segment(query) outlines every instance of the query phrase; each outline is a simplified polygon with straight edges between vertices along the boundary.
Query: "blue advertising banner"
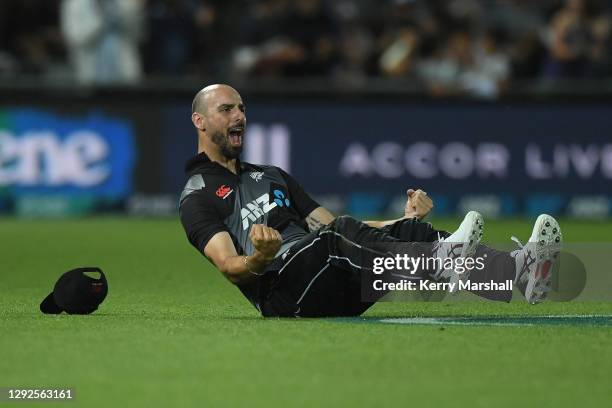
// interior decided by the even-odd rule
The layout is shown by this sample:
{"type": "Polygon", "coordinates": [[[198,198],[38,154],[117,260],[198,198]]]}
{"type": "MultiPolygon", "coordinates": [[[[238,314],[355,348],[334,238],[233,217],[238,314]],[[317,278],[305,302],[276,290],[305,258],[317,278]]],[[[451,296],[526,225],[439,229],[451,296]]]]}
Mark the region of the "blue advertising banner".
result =
{"type": "MultiPolygon", "coordinates": [[[[436,102],[310,99],[266,100],[245,98],[248,119],[243,161],[276,165],[290,172],[313,195],[333,211],[357,214],[377,214],[395,212],[404,202],[406,188],[422,188],[433,196],[437,214],[450,214],[476,208],[489,215],[512,215],[545,212],[589,217],[610,215],[612,191],[612,106],[604,102],[578,103],[492,103],[436,102]]],[[[24,108],[0,107],[0,212],[31,213],[84,213],[93,211],[126,210],[131,214],[176,215],[176,200],[185,183],[184,162],[197,151],[197,136],[190,119],[191,107],[188,99],[183,103],[169,103],[163,98],[148,105],[128,101],[95,101],[62,103],[56,108],[54,104],[24,108]],[[80,202],[75,212],[71,203],[80,202]]]]}
{"type": "Polygon", "coordinates": [[[133,190],[133,173],[136,156],[136,147],[133,132],[129,122],[97,113],[80,116],[65,116],[38,109],[2,109],[0,113],[0,188],[4,193],[5,200],[10,199],[18,203],[23,199],[36,201],[40,197],[68,200],[106,200],[111,202],[125,200],[133,190]]]}
{"type": "MultiPolygon", "coordinates": [[[[438,210],[454,211],[457,206],[466,205],[471,195],[483,205],[489,205],[501,214],[512,214],[519,211],[538,212],[545,210],[558,213],[574,205],[584,209],[586,204],[573,202],[571,197],[609,196],[612,191],[612,110],[608,104],[513,104],[419,103],[304,101],[250,104],[246,99],[248,124],[244,159],[248,161],[275,164],[287,169],[311,192],[320,196],[337,195],[347,199],[347,206],[360,205],[364,211],[378,212],[385,209],[391,198],[409,187],[421,188],[438,197],[438,210]]],[[[166,118],[173,132],[167,132],[166,138],[171,138],[176,153],[168,152],[165,167],[171,171],[166,178],[166,188],[179,189],[183,179],[181,165],[170,165],[179,162],[178,152],[184,156],[195,152],[195,132],[188,118],[189,106],[170,107],[166,118]]],[[[597,206],[608,211],[609,200],[597,206]]]]}

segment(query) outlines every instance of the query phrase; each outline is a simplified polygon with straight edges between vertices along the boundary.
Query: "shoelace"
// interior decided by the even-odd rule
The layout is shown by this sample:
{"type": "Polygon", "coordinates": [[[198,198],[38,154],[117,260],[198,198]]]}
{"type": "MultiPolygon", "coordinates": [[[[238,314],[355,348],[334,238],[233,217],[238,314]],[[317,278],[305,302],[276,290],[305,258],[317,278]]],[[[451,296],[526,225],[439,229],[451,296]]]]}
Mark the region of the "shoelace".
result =
{"type": "MultiPolygon", "coordinates": [[[[511,255],[514,259],[524,247],[524,246],[519,239],[515,236],[511,236],[511,240],[517,244],[519,248],[520,249],[515,250],[510,252],[510,257],[511,255]]],[[[516,278],[515,276],[515,280],[516,282],[516,278]]]]}
{"type": "MultiPolygon", "coordinates": [[[[515,284],[521,281],[525,282],[528,278],[528,274],[529,268],[532,262],[528,263],[526,262],[531,261],[535,262],[535,259],[530,259],[532,260],[525,259],[522,266],[521,270],[517,270],[514,281],[515,284]]],[[[525,247],[519,239],[515,236],[511,236],[511,240],[518,245],[519,249],[510,252],[510,255],[515,258],[523,251],[525,247]]],[[[531,257],[531,255],[528,256],[531,257]]]]}
{"type": "Polygon", "coordinates": [[[519,247],[519,249],[523,249],[524,246],[519,239],[515,236],[511,236],[511,240],[516,243],[519,247]]]}
{"type": "MultiPolygon", "coordinates": [[[[432,248],[433,255],[437,255],[436,254],[439,249],[441,245],[445,240],[445,238],[441,237],[440,232],[437,232],[437,237],[438,237],[437,241],[434,242],[432,248]]],[[[444,272],[444,268],[442,268],[431,275],[434,280],[438,280],[441,278],[446,277],[448,276],[442,276],[444,272]]]]}

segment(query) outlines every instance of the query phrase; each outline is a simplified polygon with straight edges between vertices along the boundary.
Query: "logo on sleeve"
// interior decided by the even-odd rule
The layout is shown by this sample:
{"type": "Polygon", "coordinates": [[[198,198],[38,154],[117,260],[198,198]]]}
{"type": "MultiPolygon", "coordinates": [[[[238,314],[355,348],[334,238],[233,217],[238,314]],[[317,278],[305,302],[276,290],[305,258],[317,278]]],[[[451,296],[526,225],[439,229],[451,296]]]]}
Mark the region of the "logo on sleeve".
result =
{"type": "Polygon", "coordinates": [[[233,192],[233,188],[232,190],[231,187],[225,185],[221,185],[216,191],[216,195],[220,198],[225,199],[233,192]]]}

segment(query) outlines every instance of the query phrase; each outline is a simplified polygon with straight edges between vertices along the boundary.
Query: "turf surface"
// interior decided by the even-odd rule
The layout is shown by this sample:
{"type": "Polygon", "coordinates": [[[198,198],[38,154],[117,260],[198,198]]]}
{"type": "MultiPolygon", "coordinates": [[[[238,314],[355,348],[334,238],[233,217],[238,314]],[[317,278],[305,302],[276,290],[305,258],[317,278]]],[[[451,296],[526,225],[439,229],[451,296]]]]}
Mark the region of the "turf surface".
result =
{"type": "MultiPolygon", "coordinates": [[[[0,218],[0,387],[73,387],[76,400],[66,406],[107,407],[111,406],[150,407],[187,406],[432,406],[509,407],[520,406],[583,407],[607,406],[611,403],[612,327],[592,325],[481,326],[361,324],[389,317],[569,315],[591,314],[612,315],[611,303],[547,303],[532,307],[524,303],[379,303],[360,320],[262,319],[240,294],[189,246],[176,220],[134,220],[115,218],[96,218],[73,221],[19,221],[0,218]],[[42,316],[37,304],[49,292],[60,273],[75,266],[96,265],[104,268],[109,280],[109,297],[95,314],[88,316],[42,316]]],[[[567,241],[607,241],[612,224],[561,221],[567,241]]],[[[526,239],[532,227],[525,220],[489,221],[485,236],[491,242],[506,242],[510,233],[526,239]]],[[[456,220],[438,220],[434,225],[451,230],[456,220]]]]}

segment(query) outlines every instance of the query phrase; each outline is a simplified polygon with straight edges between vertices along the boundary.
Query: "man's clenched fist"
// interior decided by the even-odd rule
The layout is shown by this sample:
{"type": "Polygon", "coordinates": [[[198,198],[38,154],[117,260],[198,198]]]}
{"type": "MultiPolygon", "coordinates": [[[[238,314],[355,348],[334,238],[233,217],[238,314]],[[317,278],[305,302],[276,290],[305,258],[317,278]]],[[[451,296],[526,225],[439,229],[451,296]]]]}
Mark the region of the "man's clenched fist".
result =
{"type": "Polygon", "coordinates": [[[433,203],[430,197],[424,191],[419,189],[418,190],[408,189],[407,192],[407,202],[405,208],[405,217],[413,218],[422,219],[430,212],[433,207],[433,203]]]}
{"type": "Polygon", "coordinates": [[[282,243],[282,236],[278,231],[261,224],[256,224],[251,228],[249,237],[255,249],[264,257],[272,260],[280,248],[282,243]]]}

